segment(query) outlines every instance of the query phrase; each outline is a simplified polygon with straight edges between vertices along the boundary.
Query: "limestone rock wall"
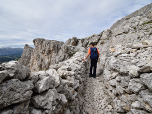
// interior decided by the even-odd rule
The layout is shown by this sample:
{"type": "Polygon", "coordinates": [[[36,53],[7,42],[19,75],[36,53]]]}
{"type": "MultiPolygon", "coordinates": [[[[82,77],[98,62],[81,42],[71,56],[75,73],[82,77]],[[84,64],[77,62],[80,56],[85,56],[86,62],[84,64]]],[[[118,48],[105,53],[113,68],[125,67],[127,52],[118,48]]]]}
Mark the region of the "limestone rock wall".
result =
{"type": "Polygon", "coordinates": [[[128,17],[130,18],[123,18],[120,23],[116,23],[119,25],[117,26],[114,25],[110,30],[107,30],[112,32],[110,32],[104,31],[103,34],[106,32],[106,35],[103,35],[102,36],[99,41],[97,45],[101,54],[100,57],[98,65],[98,73],[103,72],[103,77],[105,84],[104,84],[108,91],[107,91],[109,95],[112,99],[111,106],[113,107],[114,111],[113,113],[117,113],[138,114],[136,113],[143,114],[151,114],[152,112],[152,107],[151,103],[152,93],[151,88],[152,78],[151,73],[152,73],[151,69],[152,65],[151,63],[152,59],[152,25],[152,21],[150,16],[152,11],[152,3],[144,8],[138,11],[138,12],[142,11],[145,12],[141,15],[136,15],[137,11],[128,17]],[[107,39],[103,38],[107,35],[107,37],[108,35],[107,39]]]}
{"type": "Polygon", "coordinates": [[[0,67],[0,114],[55,114],[69,114],[74,113],[72,114],[82,113],[84,92],[84,87],[86,78],[87,70],[87,63],[82,62],[83,58],[85,54],[84,52],[77,52],[74,56],[67,60],[58,64],[57,64],[50,66],[48,70],[44,71],[32,72],[30,75],[30,71],[19,63],[15,61],[12,61],[7,63],[3,63],[0,67]]]}
{"type": "Polygon", "coordinates": [[[114,108],[115,112],[120,113],[126,113],[130,114],[139,113],[148,114],[152,113],[152,107],[151,102],[152,95],[151,86],[152,80],[152,76],[151,72],[152,72],[151,68],[152,58],[152,47],[143,48],[135,49],[130,48],[126,48],[119,46],[117,47],[119,48],[114,51],[116,52],[112,52],[112,56],[110,56],[107,60],[105,64],[105,67],[103,75],[104,75],[105,85],[108,89],[108,91],[109,95],[114,99],[111,103],[114,108]]]}
{"type": "Polygon", "coordinates": [[[33,93],[32,89],[34,88],[34,85],[32,81],[27,79],[30,77],[30,71],[25,67],[21,65],[17,62],[16,61],[12,61],[10,62],[1,64],[0,67],[0,114],[18,114],[22,113],[27,114],[29,113],[28,108],[30,101],[31,97],[33,93]]]}

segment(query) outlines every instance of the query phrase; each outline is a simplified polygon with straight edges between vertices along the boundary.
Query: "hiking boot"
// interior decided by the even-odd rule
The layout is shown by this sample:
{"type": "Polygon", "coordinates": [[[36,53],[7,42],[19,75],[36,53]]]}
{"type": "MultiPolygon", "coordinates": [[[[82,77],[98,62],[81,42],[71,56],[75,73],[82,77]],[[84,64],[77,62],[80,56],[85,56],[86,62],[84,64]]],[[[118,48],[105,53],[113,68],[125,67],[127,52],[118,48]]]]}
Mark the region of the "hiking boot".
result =
{"type": "Polygon", "coordinates": [[[89,76],[89,77],[93,77],[90,73],[89,76]]]}
{"type": "Polygon", "coordinates": [[[93,74],[93,78],[96,78],[95,74],[94,76],[93,74]]]}

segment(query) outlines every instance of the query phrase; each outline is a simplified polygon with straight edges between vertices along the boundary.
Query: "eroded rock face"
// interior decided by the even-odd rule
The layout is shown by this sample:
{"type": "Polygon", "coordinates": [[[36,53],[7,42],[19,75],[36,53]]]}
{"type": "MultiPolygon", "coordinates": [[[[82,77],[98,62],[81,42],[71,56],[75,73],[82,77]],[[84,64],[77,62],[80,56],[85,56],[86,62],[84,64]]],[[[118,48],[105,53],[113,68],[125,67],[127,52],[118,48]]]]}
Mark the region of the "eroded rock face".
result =
{"type": "Polygon", "coordinates": [[[38,38],[38,39],[33,40],[35,47],[35,48],[32,54],[31,53],[30,67],[31,71],[37,71],[44,70],[48,69],[50,64],[55,64],[57,59],[58,59],[57,57],[62,45],[63,45],[63,42],[57,41],[52,41],[38,38]]]}
{"type": "Polygon", "coordinates": [[[32,54],[34,49],[27,44],[25,44],[23,52],[20,59],[19,58],[19,63],[23,65],[28,67],[29,69],[30,67],[31,54],[32,54]]]}
{"type": "Polygon", "coordinates": [[[77,46],[78,42],[78,39],[76,37],[72,37],[74,38],[68,40],[65,44],[63,42],[59,41],[47,40],[40,38],[35,39],[33,40],[35,47],[34,49],[30,47],[27,45],[25,45],[23,53],[20,59],[19,60],[20,64],[21,64],[29,68],[32,72],[37,71],[44,70],[48,70],[50,65],[54,65],[55,64],[63,61],[68,59],[73,56],[76,52],[81,51],[85,52],[86,51],[85,48],[77,46]]]}

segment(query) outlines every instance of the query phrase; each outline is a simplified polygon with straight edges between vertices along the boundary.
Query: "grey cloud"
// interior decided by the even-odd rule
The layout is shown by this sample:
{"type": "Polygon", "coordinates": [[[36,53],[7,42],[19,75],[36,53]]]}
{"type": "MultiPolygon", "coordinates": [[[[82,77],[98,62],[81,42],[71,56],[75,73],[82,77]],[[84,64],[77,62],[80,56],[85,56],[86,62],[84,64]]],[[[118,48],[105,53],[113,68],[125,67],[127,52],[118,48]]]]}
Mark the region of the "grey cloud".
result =
{"type": "Polygon", "coordinates": [[[103,31],[103,30],[108,28],[117,20],[148,4],[152,2],[152,0],[145,0],[147,1],[139,0],[82,0],[45,0],[11,0],[13,1],[7,0],[2,0],[0,6],[0,48],[2,44],[6,46],[15,45],[22,45],[26,43],[32,45],[32,40],[37,37],[50,39],[55,40],[60,40],[64,41],[71,37],[76,36],[80,38],[86,37],[91,35],[94,33],[98,33],[103,31]]]}

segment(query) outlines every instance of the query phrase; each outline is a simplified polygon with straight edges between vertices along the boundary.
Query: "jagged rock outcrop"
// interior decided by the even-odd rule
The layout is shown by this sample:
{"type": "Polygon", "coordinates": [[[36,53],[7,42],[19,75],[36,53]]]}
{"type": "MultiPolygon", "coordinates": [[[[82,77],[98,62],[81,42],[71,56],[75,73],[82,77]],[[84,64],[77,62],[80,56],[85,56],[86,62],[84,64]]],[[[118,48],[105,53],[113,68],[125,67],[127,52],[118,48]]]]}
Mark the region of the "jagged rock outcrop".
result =
{"type": "Polygon", "coordinates": [[[30,67],[31,54],[32,54],[34,49],[27,44],[25,44],[23,52],[20,59],[18,60],[20,64],[21,64],[28,67],[29,69],[30,67]]]}
{"type": "Polygon", "coordinates": [[[50,67],[49,66],[63,61],[68,59],[73,56],[76,52],[80,51],[84,51],[85,53],[85,49],[82,47],[76,47],[78,40],[76,37],[71,38],[73,39],[69,39],[69,40],[71,43],[64,44],[63,42],[59,41],[47,40],[40,38],[38,38],[33,40],[35,47],[34,49],[32,48],[27,45],[25,45],[23,54],[22,55],[19,61],[20,63],[21,64],[29,68],[32,72],[35,71],[46,70],[50,67]]]}
{"type": "Polygon", "coordinates": [[[78,42],[78,41],[77,37],[73,37],[72,39],[68,39],[65,43],[67,45],[77,46],[78,42]]]}
{"type": "Polygon", "coordinates": [[[131,14],[126,16],[120,20],[119,20],[115,23],[113,25],[110,29],[112,30],[121,26],[122,23],[125,23],[125,20],[127,20],[131,18],[136,17],[137,18],[138,17],[145,16],[149,18],[151,18],[152,14],[151,9],[152,11],[152,7],[150,3],[149,5],[147,5],[144,7],[136,11],[131,14]]]}
{"type": "Polygon", "coordinates": [[[127,114],[152,114],[152,28],[152,3],[129,15],[118,21],[110,28],[98,34],[93,34],[92,36],[81,39],[74,37],[68,40],[64,43],[59,41],[55,41],[38,38],[33,41],[35,46],[34,50],[26,44],[21,59],[17,62],[13,61],[6,63],[0,64],[0,114],[7,114],[19,113],[26,114],[85,114],[93,112],[98,113],[118,114],[126,113],[127,114]],[[90,42],[95,42],[100,53],[97,72],[100,77],[99,79],[86,79],[88,76],[88,62],[82,62],[87,52],[90,42]],[[90,112],[92,104],[98,105],[93,107],[94,111],[90,112]],[[82,109],[85,107],[90,107],[87,109],[82,109]],[[100,87],[96,89],[92,87],[100,87]],[[93,99],[89,97],[93,95],[93,99]],[[91,87],[90,91],[87,89],[91,87]],[[85,86],[87,81],[87,86],[85,86]]]}

